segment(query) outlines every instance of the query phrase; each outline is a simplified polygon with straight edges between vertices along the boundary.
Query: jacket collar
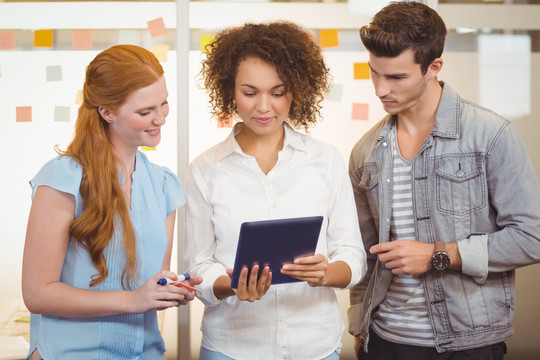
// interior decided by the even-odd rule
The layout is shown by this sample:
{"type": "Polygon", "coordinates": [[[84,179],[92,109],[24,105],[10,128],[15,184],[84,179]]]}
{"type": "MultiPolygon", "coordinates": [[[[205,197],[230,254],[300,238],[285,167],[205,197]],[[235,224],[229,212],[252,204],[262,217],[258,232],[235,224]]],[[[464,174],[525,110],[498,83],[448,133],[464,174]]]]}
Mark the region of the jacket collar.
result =
{"type": "MultiPolygon", "coordinates": [[[[460,134],[460,96],[448,85],[441,81],[439,82],[443,89],[437,110],[435,127],[431,135],[435,136],[449,138],[459,138],[460,134]]],[[[384,119],[384,125],[379,134],[378,142],[384,138],[386,138],[397,120],[397,117],[392,115],[387,115],[384,119]]]]}

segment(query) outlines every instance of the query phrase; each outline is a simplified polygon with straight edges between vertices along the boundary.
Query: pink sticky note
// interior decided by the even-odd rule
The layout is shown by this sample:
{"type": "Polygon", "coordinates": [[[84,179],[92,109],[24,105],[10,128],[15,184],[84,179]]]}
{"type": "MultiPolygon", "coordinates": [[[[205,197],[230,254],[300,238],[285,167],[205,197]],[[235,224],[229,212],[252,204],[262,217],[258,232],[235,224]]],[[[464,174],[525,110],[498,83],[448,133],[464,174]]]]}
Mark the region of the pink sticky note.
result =
{"type": "Polygon", "coordinates": [[[0,50],[11,50],[15,49],[15,32],[13,31],[0,31],[0,50]]]}
{"type": "Polygon", "coordinates": [[[16,107],[16,122],[31,122],[32,120],[32,114],[31,107],[29,106],[19,106],[21,107],[16,107]]]}
{"type": "Polygon", "coordinates": [[[369,104],[363,103],[353,103],[352,106],[352,119],[355,120],[368,120],[369,118],[369,104]]]}
{"type": "Polygon", "coordinates": [[[162,17],[153,20],[147,21],[149,33],[152,38],[160,36],[166,34],[169,30],[165,27],[164,22],[162,17]]]}
{"type": "Polygon", "coordinates": [[[85,50],[92,49],[93,43],[92,30],[88,29],[73,29],[72,32],[72,48],[76,50],[85,50]]]}

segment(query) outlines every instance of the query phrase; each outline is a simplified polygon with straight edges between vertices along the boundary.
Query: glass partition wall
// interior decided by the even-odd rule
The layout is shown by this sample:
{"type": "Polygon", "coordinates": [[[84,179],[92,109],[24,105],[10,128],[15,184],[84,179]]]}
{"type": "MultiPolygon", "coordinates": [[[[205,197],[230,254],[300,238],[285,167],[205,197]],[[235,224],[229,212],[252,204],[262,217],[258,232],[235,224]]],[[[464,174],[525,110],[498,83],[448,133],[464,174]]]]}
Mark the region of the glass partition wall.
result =
{"type": "MultiPolygon", "coordinates": [[[[0,215],[3,220],[0,232],[7,241],[0,243],[0,270],[14,276],[2,280],[3,298],[21,298],[19,270],[30,199],[27,182],[45,161],[55,155],[53,145],[64,147],[70,140],[76,115],[78,91],[84,78],[84,66],[101,50],[117,43],[135,43],[155,51],[161,58],[169,87],[171,110],[160,144],[156,149],[143,149],[151,159],[176,171],[182,179],[188,163],[202,151],[226,137],[231,128],[220,128],[208,112],[208,97],[199,87],[197,76],[204,53],[201,49],[221,28],[250,21],[255,22],[279,19],[295,21],[309,29],[320,45],[333,74],[333,89],[324,101],[322,122],[312,131],[312,135],[332,143],[339,149],[346,162],[352,145],[384,115],[369,78],[355,73],[355,68],[367,62],[367,54],[358,37],[358,28],[369,22],[372,15],[362,4],[371,3],[378,7],[385,3],[345,1],[177,1],[70,2],[0,2],[0,117],[7,135],[5,148],[15,150],[2,160],[4,169],[18,169],[13,175],[0,177],[1,198],[11,205],[2,207],[0,215]],[[21,115],[30,109],[30,118],[21,115]],[[52,34],[41,31],[52,30],[52,34]]],[[[449,29],[440,79],[446,81],[464,97],[497,111],[513,121],[525,141],[536,170],[540,175],[540,144],[535,140],[540,131],[540,104],[533,100],[540,98],[540,21],[540,1],[463,1],[426,1],[440,12],[449,29]]],[[[517,287],[516,339],[509,342],[508,359],[527,359],[529,355],[540,352],[540,346],[534,338],[540,318],[540,313],[533,306],[540,296],[530,285],[540,270],[537,265],[518,270],[517,287]]],[[[203,306],[196,300],[190,306],[165,311],[161,317],[168,359],[197,359],[201,336],[199,327],[203,306]]],[[[183,242],[183,220],[180,212],[177,233],[178,239],[173,266],[182,272],[183,242]]],[[[355,359],[352,349],[352,337],[344,332],[342,359],[355,359]]],[[[337,291],[345,322],[348,303],[348,292],[337,291]]]]}

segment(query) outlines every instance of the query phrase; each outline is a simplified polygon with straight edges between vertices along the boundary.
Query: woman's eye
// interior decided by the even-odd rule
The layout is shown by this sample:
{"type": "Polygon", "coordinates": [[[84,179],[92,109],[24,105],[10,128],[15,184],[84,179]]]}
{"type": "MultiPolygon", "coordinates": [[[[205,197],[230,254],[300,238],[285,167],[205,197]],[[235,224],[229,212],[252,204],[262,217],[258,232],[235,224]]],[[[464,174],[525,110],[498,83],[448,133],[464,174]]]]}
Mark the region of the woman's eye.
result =
{"type": "Polygon", "coordinates": [[[284,93],[277,93],[272,95],[275,97],[281,97],[285,95],[284,93]]]}

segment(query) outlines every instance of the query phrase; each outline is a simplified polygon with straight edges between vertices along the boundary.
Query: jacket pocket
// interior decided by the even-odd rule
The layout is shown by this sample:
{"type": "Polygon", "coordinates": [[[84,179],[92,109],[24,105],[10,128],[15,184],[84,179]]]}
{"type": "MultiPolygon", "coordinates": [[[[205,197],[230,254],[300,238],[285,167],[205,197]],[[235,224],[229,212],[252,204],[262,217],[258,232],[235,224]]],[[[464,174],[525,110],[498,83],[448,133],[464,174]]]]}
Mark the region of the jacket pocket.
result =
{"type": "Polygon", "coordinates": [[[438,210],[444,213],[460,216],[466,215],[485,207],[487,203],[487,194],[485,174],[483,163],[483,156],[479,154],[445,156],[436,160],[435,165],[436,172],[437,202],[437,206],[438,210]]]}
{"type": "Polygon", "coordinates": [[[376,163],[365,163],[364,166],[356,170],[356,173],[359,179],[359,187],[363,190],[365,194],[373,216],[377,220],[379,216],[379,178],[380,180],[379,170],[376,163]]]}

